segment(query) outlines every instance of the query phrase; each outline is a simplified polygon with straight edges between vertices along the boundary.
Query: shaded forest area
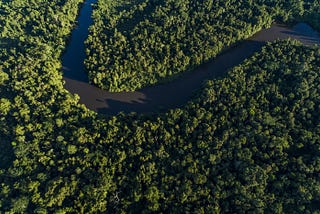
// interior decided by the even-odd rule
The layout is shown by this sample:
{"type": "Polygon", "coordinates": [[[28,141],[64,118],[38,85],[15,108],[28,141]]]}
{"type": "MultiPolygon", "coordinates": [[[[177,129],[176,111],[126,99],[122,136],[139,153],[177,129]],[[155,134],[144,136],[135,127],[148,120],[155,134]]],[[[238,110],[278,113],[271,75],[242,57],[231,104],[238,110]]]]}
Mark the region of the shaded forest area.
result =
{"type": "Polygon", "coordinates": [[[99,87],[113,92],[126,91],[134,91],[141,88],[177,78],[182,72],[191,71],[197,66],[213,58],[223,50],[252,35],[263,28],[269,26],[273,21],[288,22],[299,20],[307,21],[319,29],[319,19],[320,5],[319,1],[281,1],[221,0],[216,1],[208,0],[203,1],[191,0],[162,0],[109,1],[102,0],[96,5],[93,17],[95,23],[90,29],[90,34],[86,42],[87,46],[87,58],[85,62],[91,83],[99,87]]]}
{"type": "MultiPolygon", "coordinates": [[[[320,166],[320,94],[320,48],[305,47],[294,41],[277,42],[266,46],[263,50],[229,72],[226,78],[208,81],[197,97],[183,108],[171,110],[164,114],[146,115],[122,114],[112,117],[103,117],[88,110],[63,88],[60,58],[69,34],[74,26],[77,12],[83,1],[79,0],[14,0],[0,2],[0,184],[0,211],[10,213],[115,213],[128,212],[149,213],[154,212],[183,213],[187,212],[206,213],[264,213],[316,213],[320,211],[320,180],[319,176],[320,166]]],[[[309,13],[304,18],[316,22],[313,18],[316,14],[309,13]]]]}

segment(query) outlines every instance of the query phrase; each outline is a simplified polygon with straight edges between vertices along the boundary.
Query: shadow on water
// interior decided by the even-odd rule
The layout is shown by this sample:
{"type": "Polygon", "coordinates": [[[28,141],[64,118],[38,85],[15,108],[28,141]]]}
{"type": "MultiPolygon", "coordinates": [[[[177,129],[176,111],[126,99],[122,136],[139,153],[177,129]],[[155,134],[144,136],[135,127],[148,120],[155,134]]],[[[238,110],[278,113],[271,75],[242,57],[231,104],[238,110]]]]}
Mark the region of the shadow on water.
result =
{"type": "Polygon", "coordinates": [[[113,115],[122,111],[127,113],[132,112],[144,113],[159,112],[172,108],[181,107],[187,103],[203,85],[206,80],[224,76],[229,69],[237,65],[260,49],[267,42],[273,41],[277,39],[285,39],[289,38],[296,39],[306,45],[320,44],[320,37],[311,27],[303,23],[299,23],[292,28],[288,28],[284,25],[274,24],[271,28],[262,30],[250,38],[242,42],[238,45],[221,54],[212,61],[198,67],[194,71],[184,73],[176,80],[166,83],[146,88],[133,92],[126,92],[114,93],[103,90],[89,84],[87,74],[84,67],[83,62],[85,58],[85,49],[84,42],[88,34],[88,29],[92,22],[91,16],[92,10],[91,4],[97,0],[90,0],[84,5],[78,18],[79,24],[72,34],[71,41],[63,58],[63,64],[65,87],[69,92],[80,96],[80,103],[84,104],[90,109],[100,113],[113,115]]]}
{"type": "Polygon", "coordinates": [[[287,31],[283,31],[280,33],[292,36],[299,37],[303,40],[309,43],[320,43],[320,38],[312,37],[311,37],[308,35],[304,34],[300,34],[296,32],[287,31]]]}

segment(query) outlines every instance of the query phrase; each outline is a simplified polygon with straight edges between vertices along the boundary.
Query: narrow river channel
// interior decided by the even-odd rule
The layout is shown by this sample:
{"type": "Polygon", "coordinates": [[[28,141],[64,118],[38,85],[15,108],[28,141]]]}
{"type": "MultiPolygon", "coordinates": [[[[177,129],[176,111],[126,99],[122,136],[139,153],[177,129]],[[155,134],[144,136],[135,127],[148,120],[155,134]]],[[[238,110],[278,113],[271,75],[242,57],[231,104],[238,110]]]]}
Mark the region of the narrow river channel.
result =
{"type": "Polygon", "coordinates": [[[65,88],[72,94],[78,94],[80,97],[80,103],[85,104],[86,107],[99,113],[110,114],[116,114],[120,112],[133,112],[146,113],[166,110],[172,108],[181,107],[187,103],[192,97],[196,91],[200,89],[205,80],[224,75],[229,69],[237,65],[257,51],[267,42],[276,40],[289,38],[296,39],[307,45],[320,44],[320,38],[318,33],[313,31],[311,27],[303,23],[300,23],[291,28],[278,24],[274,24],[271,28],[263,30],[243,42],[220,55],[212,61],[198,67],[192,72],[188,72],[177,79],[168,83],[145,88],[134,92],[124,92],[116,93],[103,90],[89,84],[87,74],[83,63],[85,58],[85,49],[84,42],[88,34],[88,29],[92,22],[92,8],[91,4],[96,2],[96,0],[88,0],[83,6],[77,20],[78,24],[72,33],[71,40],[63,57],[63,68],[65,84],[65,88]]]}

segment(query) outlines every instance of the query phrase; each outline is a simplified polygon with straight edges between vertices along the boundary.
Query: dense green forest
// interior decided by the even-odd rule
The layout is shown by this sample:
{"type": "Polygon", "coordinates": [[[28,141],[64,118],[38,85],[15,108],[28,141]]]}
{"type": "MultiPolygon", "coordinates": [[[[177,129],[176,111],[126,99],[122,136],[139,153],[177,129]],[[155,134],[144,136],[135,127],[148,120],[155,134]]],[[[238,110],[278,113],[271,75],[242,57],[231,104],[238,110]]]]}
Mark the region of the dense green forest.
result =
{"type": "Polygon", "coordinates": [[[120,0],[116,1],[106,0],[100,0],[96,6],[94,14],[94,25],[90,28],[91,32],[87,40],[87,60],[85,61],[91,83],[110,91],[133,91],[143,87],[172,79],[182,72],[187,71],[213,58],[227,47],[252,35],[256,32],[269,25],[275,20],[288,22],[303,17],[319,27],[319,1],[303,1],[299,0],[291,1],[285,0],[281,1],[223,0],[214,1],[210,0],[201,1],[195,0],[138,0],[132,1],[120,0]]]}
{"type": "MultiPolygon", "coordinates": [[[[197,97],[183,108],[170,110],[166,113],[153,115],[121,114],[113,117],[97,115],[78,103],[78,97],[73,97],[63,87],[60,58],[69,34],[74,25],[78,9],[83,0],[13,0],[0,2],[0,213],[160,213],[320,213],[320,193],[320,113],[320,48],[308,48],[292,41],[277,42],[266,46],[262,51],[235,68],[224,79],[208,81],[197,97]]],[[[314,19],[319,14],[310,12],[304,18],[317,23],[314,19]]],[[[280,16],[288,19],[288,12],[280,16]]]]}
{"type": "MultiPolygon", "coordinates": [[[[29,213],[43,213],[38,205],[42,199],[43,195],[30,195],[26,192],[32,193],[37,190],[37,186],[32,185],[39,183],[50,186],[45,177],[52,181],[56,177],[55,173],[41,164],[42,160],[47,160],[48,151],[43,147],[47,142],[54,143],[52,136],[61,132],[56,128],[64,123],[82,123],[79,118],[85,118],[90,112],[78,104],[78,99],[71,96],[63,87],[60,57],[65,48],[65,44],[75,23],[79,3],[84,0],[15,0],[5,1],[1,0],[0,5],[0,193],[0,213],[26,213],[27,208],[29,213]]],[[[57,200],[53,196],[51,200],[57,200]]]]}

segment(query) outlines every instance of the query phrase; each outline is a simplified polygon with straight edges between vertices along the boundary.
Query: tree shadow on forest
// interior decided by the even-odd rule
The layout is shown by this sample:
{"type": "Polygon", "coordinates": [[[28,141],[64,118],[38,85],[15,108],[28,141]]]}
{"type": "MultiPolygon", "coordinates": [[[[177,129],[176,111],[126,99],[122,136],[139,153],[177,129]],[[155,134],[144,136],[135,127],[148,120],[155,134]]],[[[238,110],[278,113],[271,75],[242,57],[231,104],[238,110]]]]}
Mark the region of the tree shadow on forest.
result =
{"type": "MultiPolygon", "coordinates": [[[[163,6],[165,5],[165,1],[160,1],[152,2],[154,1],[149,1],[144,9],[140,11],[141,10],[136,10],[131,19],[125,18],[121,19],[118,23],[116,27],[122,34],[128,36],[139,23],[144,20],[154,12],[157,6],[163,6]]],[[[126,8],[127,7],[120,6],[115,9],[117,10],[122,10],[126,8]]]]}
{"type": "Polygon", "coordinates": [[[17,39],[11,38],[0,38],[0,49],[4,49],[8,50],[12,48],[17,46],[19,42],[17,39]]]}
{"type": "MultiPolygon", "coordinates": [[[[12,166],[15,158],[13,147],[11,144],[11,140],[10,139],[9,134],[5,133],[8,122],[5,117],[4,115],[3,118],[5,120],[0,120],[0,125],[1,129],[0,134],[0,169],[6,169],[12,166]]],[[[0,90],[1,98],[8,99],[12,99],[13,95],[5,84],[1,84],[3,85],[0,85],[0,90]]]]}
{"type": "Polygon", "coordinates": [[[1,134],[0,135],[0,140],[1,138],[0,147],[0,169],[7,169],[13,165],[13,160],[14,162],[15,157],[14,153],[13,148],[8,138],[7,138],[1,134]]]}

